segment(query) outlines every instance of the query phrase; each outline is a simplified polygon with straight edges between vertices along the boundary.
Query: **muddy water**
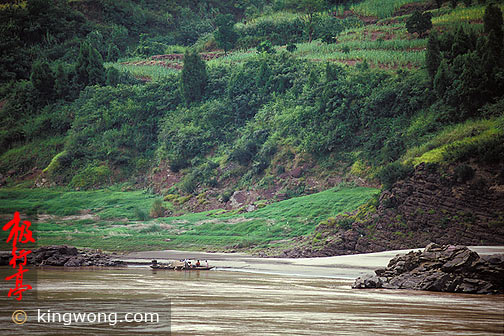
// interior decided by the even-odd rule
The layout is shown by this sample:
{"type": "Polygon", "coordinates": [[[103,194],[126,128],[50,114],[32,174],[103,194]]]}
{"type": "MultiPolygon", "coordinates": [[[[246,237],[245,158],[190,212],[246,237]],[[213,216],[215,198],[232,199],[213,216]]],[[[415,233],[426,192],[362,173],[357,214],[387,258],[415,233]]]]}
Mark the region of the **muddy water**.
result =
{"type": "Polygon", "coordinates": [[[190,272],[154,271],[144,267],[131,267],[127,269],[83,269],[75,270],[45,269],[37,271],[37,296],[26,295],[20,304],[14,304],[12,299],[6,297],[7,282],[2,279],[12,272],[7,268],[0,269],[2,295],[0,301],[1,306],[0,327],[4,335],[168,335],[171,329],[173,335],[500,335],[504,334],[504,296],[469,295],[387,290],[351,290],[351,279],[281,274],[234,272],[226,270],[190,272]],[[67,326],[62,323],[45,323],[37,320],[37,308],[44,312],[87,312],[118,313],[118,320],[126,312],[159,314],[159,323],[126,323],[74,324],[67,326]],[[24,309],[28,315],[28,321],[23,325],[16,325],[10,320],[13,309],[24,309]]]}

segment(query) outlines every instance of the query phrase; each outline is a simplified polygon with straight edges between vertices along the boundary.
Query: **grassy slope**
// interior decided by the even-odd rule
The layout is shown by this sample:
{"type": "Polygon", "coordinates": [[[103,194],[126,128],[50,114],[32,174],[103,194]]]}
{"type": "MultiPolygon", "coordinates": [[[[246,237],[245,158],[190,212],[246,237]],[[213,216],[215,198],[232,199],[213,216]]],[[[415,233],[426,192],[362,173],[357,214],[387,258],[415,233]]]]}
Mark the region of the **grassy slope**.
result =
{"type": "MultiPolygon", "coordinates": [[[[291,199],[272,204],[252,212],[241,214],[221,210],[141,221],[135,218],[135,208],[148,209],[156,196],[147,192],[137,191],[125,192],[106,190],[71,192],[60,190],[44,189],[0,190],[1,207],[0,213],[7,214],[17,210],[26,213],[50,214],[55,216],[40,216],[40,221],[35,227],[38,245],[63,244],[121,251],[144,250],[166,248],[176,248],[191,249],[213,248],[220,249],[231,246],[243,248],[310,233],[321,220],[345,212],[352,211],[375,195],[379,191],[371,188],[334,188],[320,193],[291,199]],[[83,211],[98,215],[98,217],[81,215],[83,211]],[[80,213],[81,216],[61,217],[80,213]]],[[[2,243],[4,245],[6,233],[2,232],[2,243]]],[[[0,245],[3,250],[7,247],[0,245]]]]}

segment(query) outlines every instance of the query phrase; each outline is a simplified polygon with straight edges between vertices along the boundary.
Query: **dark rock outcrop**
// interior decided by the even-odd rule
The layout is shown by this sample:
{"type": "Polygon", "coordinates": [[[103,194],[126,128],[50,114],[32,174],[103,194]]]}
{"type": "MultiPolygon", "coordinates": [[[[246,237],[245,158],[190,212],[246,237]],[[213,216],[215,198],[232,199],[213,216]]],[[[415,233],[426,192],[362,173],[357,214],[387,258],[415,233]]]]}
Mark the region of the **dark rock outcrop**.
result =
{"type": "Polygon", "coordinates": [[[422,251],[410,252],[405,255],[398,255],[391,260],[386,268],[376,270],[375,274],[357,278],[351,288],[375,288],[408,289],[434,291],[485,294],[497,294],[504,293],[504,254],[499,254],[481,257],[475,252],[463,246],[446,245],[442,246],[432,243],[422,251]]]}
{"type": "Polygon", "coordinates": [[[432,242],[442,245],[455,244],[471,246],[492,245],[504,245],[504,192],[503,165],[479,166],[473,163],[474,177],[464,182],[455,173],[455,167],[438,167],[421,163],[417,166],[410,176],[395,183],[389,190],[383,191],[377,201],[352,213],[336,216],[333,225],[319,224],[313,234],[293,241],[291,247],[285,251],[268,253],[282,257],[318,257],[406,249],[424,246],[432,242]],[[346,227],[338,223],[353,221],[346,227]]]}
{"type": "MultiPolygon", "coordinates": [[[[32,251],[27,258],[27,265],[44,266],[58,266],[71,267],[94,266],[114,267],[127,265],[122,261],[113,259],[110,255],[104,253],[97,250],[89,249],[77,249],[77,248],[65,245],[58,245],[52,246],[41,247],[32,251]]],[[[11,258],[11,252],[5,252],[0,255],[0,266],[4,265],[8,265],[11,258]]]]}

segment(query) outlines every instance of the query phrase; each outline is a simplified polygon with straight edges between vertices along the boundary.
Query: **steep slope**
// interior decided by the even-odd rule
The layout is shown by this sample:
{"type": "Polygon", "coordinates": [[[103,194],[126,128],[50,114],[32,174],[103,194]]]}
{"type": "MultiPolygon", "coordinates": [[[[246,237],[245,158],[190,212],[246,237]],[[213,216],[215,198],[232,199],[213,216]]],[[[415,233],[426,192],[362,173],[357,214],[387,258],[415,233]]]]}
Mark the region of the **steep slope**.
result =
{"type": "Polygon", "coordinates": [[[318,226],[314,234],[297,242],[298,247],[284,251],[283,255],[291,257],[324,256],[413,248],[426,245],[431,242],[442,244],[485,245],[504,245],[504,165],[480,165],[473,163],[474,175],[461,178],[455,171],[456,167],[441,168],[423,164],[418,165],[410,177],[395,183],[390,190],[382,192],[379,198],[350,215],[336,217],[318,226]]]}

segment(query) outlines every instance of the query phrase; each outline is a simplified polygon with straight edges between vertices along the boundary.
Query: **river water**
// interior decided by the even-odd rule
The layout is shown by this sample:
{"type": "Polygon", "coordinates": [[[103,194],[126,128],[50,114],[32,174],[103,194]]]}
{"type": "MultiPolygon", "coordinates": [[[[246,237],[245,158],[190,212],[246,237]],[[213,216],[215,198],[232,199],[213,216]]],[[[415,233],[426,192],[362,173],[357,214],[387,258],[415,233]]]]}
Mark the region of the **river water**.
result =
{"type": "MultiPolygon", "coordinates": [[[[341,272],[341,277],[331,266],[332,274],[322,272],[328,268],[321,258],[316,261],[321,273],[311,270],[310,275],[288,270],[278,274],[267,272],[260,267],[255,271],[240,268],[205,271],[155,271],[140,266],[123,269],[35,269],[28,271],[37,276],[36,289],[27,292],[20,303],[5,295],[11,282],[0,281],[2,313],[0,319],[1,335],[168,335],[171,330],[172,335],[504,335],[504,296],[468,295],[400,290],[352,290],[350,286],[355,276],[364,272],[358,268],[341,272]],[[47,321],[49,313],[93,313],[111,317],[110,313],[117,313],[117,318],[94,323],[70,322],[56,315],[55,322],[47,321]],[[158,313],[159,321],[118,322],[127,313],[141,313],[158,313]],[[15,309],[23,309],[28,315],[28,321],[22,325],[15,325],[10,318],[15,309]]],[[[331,262],[337,262],[343,270],[345,257],[338,257],[331,262]]],[[[2,279],[13,272],[7,268],[1,268],[2,279]]],[[[296,261],[301,266],[308,261],[296,261]]]]}

